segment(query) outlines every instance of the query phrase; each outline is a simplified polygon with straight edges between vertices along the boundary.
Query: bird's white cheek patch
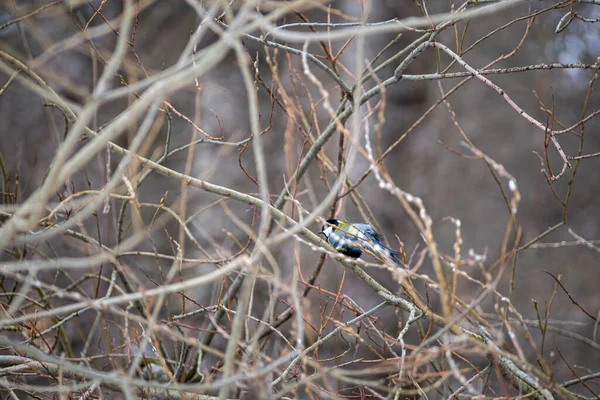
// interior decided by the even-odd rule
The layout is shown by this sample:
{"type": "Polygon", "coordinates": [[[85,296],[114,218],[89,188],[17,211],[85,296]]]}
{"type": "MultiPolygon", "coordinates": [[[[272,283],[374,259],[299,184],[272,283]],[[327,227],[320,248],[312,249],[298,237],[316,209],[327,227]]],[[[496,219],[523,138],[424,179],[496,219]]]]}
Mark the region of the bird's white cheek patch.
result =
{"type": "Polygon", "coordinates": [[[331,235],[333,231],[333,228],[330,226],[329,226],[324,230],[324,234],[327,236],[331,235]]]}

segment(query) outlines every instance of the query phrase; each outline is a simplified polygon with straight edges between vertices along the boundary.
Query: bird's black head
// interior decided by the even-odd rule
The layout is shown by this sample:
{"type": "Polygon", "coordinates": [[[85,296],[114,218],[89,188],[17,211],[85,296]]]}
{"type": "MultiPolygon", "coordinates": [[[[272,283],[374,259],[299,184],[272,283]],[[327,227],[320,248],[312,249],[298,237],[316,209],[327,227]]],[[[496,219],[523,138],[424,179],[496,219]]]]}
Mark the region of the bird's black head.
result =
{"type": "Polygon", "coordinates": [[[321,231],[317,233],[320,234],[322,234],[326,236],[327,237],[328,235],[325,230],[329,227],[337,227],[339,223],[339,220],[335,219],[327,219],[325,225],[323,225],[321,231]]]}
{"type": "Polygon", "coordinates": [[[326,219],[327,226],[333,225],[334,226],[338,226],[340,221],[337,219],[328,219],[327,221],[326,219]]]}

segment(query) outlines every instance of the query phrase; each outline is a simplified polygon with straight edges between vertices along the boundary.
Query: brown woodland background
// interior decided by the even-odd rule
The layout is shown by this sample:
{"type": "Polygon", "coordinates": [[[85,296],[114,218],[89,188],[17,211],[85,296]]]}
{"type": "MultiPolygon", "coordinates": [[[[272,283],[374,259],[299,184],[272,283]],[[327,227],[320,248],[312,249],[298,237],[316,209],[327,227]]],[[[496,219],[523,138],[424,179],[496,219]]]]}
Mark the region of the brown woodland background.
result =
{"type": "Polygon", "coordinates": [[[235,1],[6,1],[0,7],[0,155],[2,163],[0,294],[0,391],[2,398],[501,398],[595,398],[599,397],[600,224],[600,162],[598,68],[600,52],[600,1],[582,1],[235,1]],[[372,256],[357,262],[343,259],[315,235],[324,221],[306,218],[320,206],[318,217],[373,223],[396,249],[401,239],[408,257],[406,266],[384,266],[372,256]],[[333,133],[312,157],[309,153],[329,128],[333,133]],[[339,124],[330,117],[345,110],[349,115],[339,124]],[[307,229],[284,234],[303,220],[307,229]],[[361,105],[358,101],[371,89],[377,93],[361,105]],[[340,165],[347,175],[336,188],[340,165]],[[302,161],[309,166],[296,180],[302,161]],[[127,157],[123,148],[145,158],[127,157]],[[321,62],[305,60],[303,50],[321,62]],[[390,291],[378,291],[371,278],[390,291]]]}

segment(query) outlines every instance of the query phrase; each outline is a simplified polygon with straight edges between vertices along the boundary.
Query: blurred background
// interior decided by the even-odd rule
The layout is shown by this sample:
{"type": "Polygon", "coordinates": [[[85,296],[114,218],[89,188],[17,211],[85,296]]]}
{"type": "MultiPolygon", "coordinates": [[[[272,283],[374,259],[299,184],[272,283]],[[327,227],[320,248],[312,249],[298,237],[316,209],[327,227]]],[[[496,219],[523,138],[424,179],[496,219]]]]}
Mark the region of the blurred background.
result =
{"type": "MultiPolygon", "coordinates": [[[[494,271],[510,216],[501,188],[511,197],[506,178],[496,182],[486,163],[464,147],[460,129],[476,147],[505,168],[516,180],[521,197],[515,224],[521,231],[520,247],[565,220],[565,224],[516,254],[498,287],[526,320],[538,321],[534,301],[543,315],[552,302],[548,317],[557,327],[595,341],[595,323],[564,292],[550,274],[557,277],[576,303],[596,318],[600,307],[600,269],[598,249],[582,244],[569,230],[587,240],[600,239],[600,157],[575,161],[557,181],[549,184],[542,171],[546,166],[544,133],[512,109],[500,95],[479,80],[471,79],[429,113],[429,109],[465,78],[409,79],[413,76],[444,71],[452,59],[434,49],[426,49],[404,71],[409,77],[385,89],[385,120],[377,143],[383,151],[408,132],[382,163],[398,188],[421,198],[433,222],[433,229],[440,251],[453,256],[456,229],[447,216],[461,220],[462,256],[467,261],[485,255],[484,269],[494,271]],[[509,287],[514,264],[514,291],[509,287]]],[[[114,49],[123,4],[119,1],[85,2],[5,1],[0,9],[0,50],[23,62],[70,104],[83,105],[90,101],[94,87],[114,49]],[[6,27],[6,23],[47,5],[45,9],[6,27]],[[109,25],[105,34],[93,35],[109,25]]],[[[169,93],[170,114],[142,150],[155,159],[163,151],[168,129],[173,150],[203,137],[189,122],[230,144],[196,143],[188,167],[189,148],[171,155],[164,166],[247,194],[260,192],[250,177],[258,177],[252,146],[238,145],[251,135],[247,95],[236,54],[231,50],[216,67],[184,88],[169,93]]],[[[552,63],[594,65],[600,53],[600,7],[594,2],[523,2],[501,11],[462,22],[441,32],[437,40],[460,54],[471,67],[479,69],[502,56],[514,53],[491,68],[520,67],[552,63]]],[[[296,121],[317,137],[331,119],[320,101],[320,92],[304,75],[301,57],[242,39],[252,63],[252,76],[257,78],[260,118],[269,190],[275,200],[311,144],[281,105],[293,100],[296,116],[303,114],[305,121],[296,121]],[[277,62],[278,79],[274,79],[265,51],[277,62]]],[[[4,210],[25,200],[41,185],[66,132],[63,114],[2,68],[0,80],[0,153],[4,162],[4,210]]],[[[600,108],[600,95],[595,85],[593,68],[568,67],[485,75],[527,113],[554,130],[566,129],[600,108]]],[[[127,54],[110,86],[116,88],[155,75],[177,63],[200,19],[187,2],[140,2],[127,54]]],[[[231,216],[257,228],[260,212],[245,203],[226,201],[226,208],[212,204],[222,197],[190,187],[185,199],[187,217],[199,212],[187,226],[197,245],[188,240],[184,250],[187,258],[226,257],[239,251],[249,238],[231,216]]],[[[397,244],[396,234],[414,260],[424,247],[422,236],[397,200],[370,174],[357,188],[389,243],[397,244]]],[[[380,302],[378,295],[329,257],[315,284],[323,290],[347,294],[365,310],[380,302]]],[[[368,21],[373,22],[450,12],[462,3],[450,1],[394,1],[372,0],[368,21]]],[[[100,190],[107,180],[107,163],[113,172],[121,157],[102,150],[61,188],[50,201],[57,202],[81,190],[100,190]]],[[[359,0],[331,1],[278,19],[276,25],[303,22],[350,22],[359,20],[365,4],[359,0]]],[[[293,284],[291,271],[297,267],[307,280],[322,254],[292,239],[272,248],[286,286],[293,284]]],[[[550,332],[546,338],[545,357],[558,348],[580,375],[597,372],[599,351],[580,341],[550,332]]],[[[137,190],[138,201],[181,209],[181,182],[151,173],[137,190]]],[[[138,289],[159,286],[173,261],[132,255],[120,258],[138,289]]],[[[115,247],[121,199],[110,199],[108,212],[101,208],[77,228],[109,247],[115,247]]],[[[365,38],[364,59],[371,61],[387,46],[380,59],[384,61],[423,35],[422,29],[372,34],[365,38]]],[[[309,212],[329,193],[329,186],[336,177],[315,161],[297,186],[297,198],[309,212]]],[[[600,152],[599,119],[594,117],[558,139],[567,156],[586,154],[600,152]]],[[[173,219],[147,236],[134,250],[174,255],[180,225],[173,219]]],[[[41,251],[54,257],[88,256],[90,249],[74,237],[61,236],[36,244],[41,251]]],[[[135,101],[142,91],[101,104],[89,126],[99,132],[135,101]]],[[[350,87],[354,84],[357,40],[352,40],[340,55],[337,72],[350,87]]],[[[82,349],[94,314],[90,313],[64,326],[74,348],[82,349]]],[[[214,304],[224,287],[216,284],[185,292],[194,304],[214,304]]],[[[321,81],[335,110],[342,96],[338,84],[312,63],[311,70],[321,81]]],[[[363,222],[364,218],[347,195],[335,213],[342,220],[363,222]]],[[[381,323],[391,335],[398,334],[398,314],[390,307],[380,312],[381,323]]],[[[456,294],[467,303],[479,295],[480,287],[460,278],[456,294]]],[[[371,164],[359,153],[348,170],[352,183],[361,178],[371,164]]],[[[255,293],[254,308],[263,310],[273,287],[261,280],[255,293]]],[[[394,292],[400,290],[388,271],[371,267],[367,272],[394,292]]],[[[127,149],[141,121],[133,120],[115,143],[127,149]]],[[[553,174],[558,175],[564,163],[552,144],[546,148],[553,174]]],[[[316,290],[307,295],[307,310],[323,311],[324,296],[316,290]]],[[[336,133],[323,149],[337,166],[340,135],[336,133]]],[[[215,268],[209,263],[187,267],[182,278],[199,276],[215,268]]],[[[505,304],[492,297],[480,305],[479,312],[493,314],[505,304]]],[[[573,379],[568,368],[554,355],[556,380],[573,379]]],[[[38,278],[64,288],[68,278],[48,271],[38,278]]],[[[147,229],[157,212],[156,207],[138,207],[147,229]]],[[[219,39],[209,28],[197,47],[198,52],[219,39]]],[[[393,74],[399,60],[376,72],[382,82],[393,74]]],[[[329,65],[321,44],[312,42],[308,50],[329,65]]],[[[460,268],[481,279],[481,267],[474,261],[460,268]]],[[[201,314],[186,322],[206,329],[209,320],[201,314]]],[[[325,42],[335,56],[347,40],[325,42]]],[[[525,354],[535,363],[535,351],[521,338],[525,354]]],[[[334,344],[321,350],[321,358],[339,351],[334,344]]],[[[418,272],[434,277],[428,259],[418,272]]],[[[15,261],[14,252],[7,247],[1,259],[15,261]]],[[[372,135],[378,121],[376,113],[368,119],[372,135]]],[[[502,332],[502,321],[491,315],[489,321],[502,332]]],[[[125,237],[135,230],[135,222],[125,223],[125,237]]],[[[300,50],[303,44],[270,38],[300,50]]],[[[217,334],[213,346],[224,347],[226,340],[217,334]]],[[[297,220],[289,203],[282,210],[297,220]]],[[[531,328],[534,341],[540,342],[539,330],[531,328]]],[[[447,72],[465,71],[455,63],[447,72]]],[[[360,144],[364,145],[364,123],[360,128],[360,144]]],[[[418,336],[410,332],[408,340],[418,344],[418,336]]],[[[316,222],[308,226],[316,233],[321,225],[316,222]]],[[[367,90],[377,85],[371,80],[363,86],[367,90]]],[[[77,270],[71,279],[81,277],[85,270],[77,270]]],[[[291,322],[283,330],[295,330],[291,322]]],[[[100,273],[110,276],[110,267],[100,273]]],[[[182,298],[173,296],[174,305],[182,298]]]]}

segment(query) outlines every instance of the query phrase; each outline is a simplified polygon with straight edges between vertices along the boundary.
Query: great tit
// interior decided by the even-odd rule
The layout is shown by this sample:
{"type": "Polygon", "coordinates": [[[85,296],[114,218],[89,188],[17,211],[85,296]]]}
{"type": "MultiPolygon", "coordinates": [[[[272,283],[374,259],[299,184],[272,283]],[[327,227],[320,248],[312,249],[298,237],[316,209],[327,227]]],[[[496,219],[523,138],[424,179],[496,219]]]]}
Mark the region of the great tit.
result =
{"type": "Polygon", "coordinates": [[[358,223],[354,224],[343,222],[336,219],[328,219],[318,234],[324,235],[332,246],[339,252],[347,256],[354,258],[360,257],[364,251],[378,258],[390,259],[399,266],[401,258],[404,262],[406,258],[406,253],[393,250],[384,245],[381,238],[381,235],[376,232],[371,225],[358,223]]]}

